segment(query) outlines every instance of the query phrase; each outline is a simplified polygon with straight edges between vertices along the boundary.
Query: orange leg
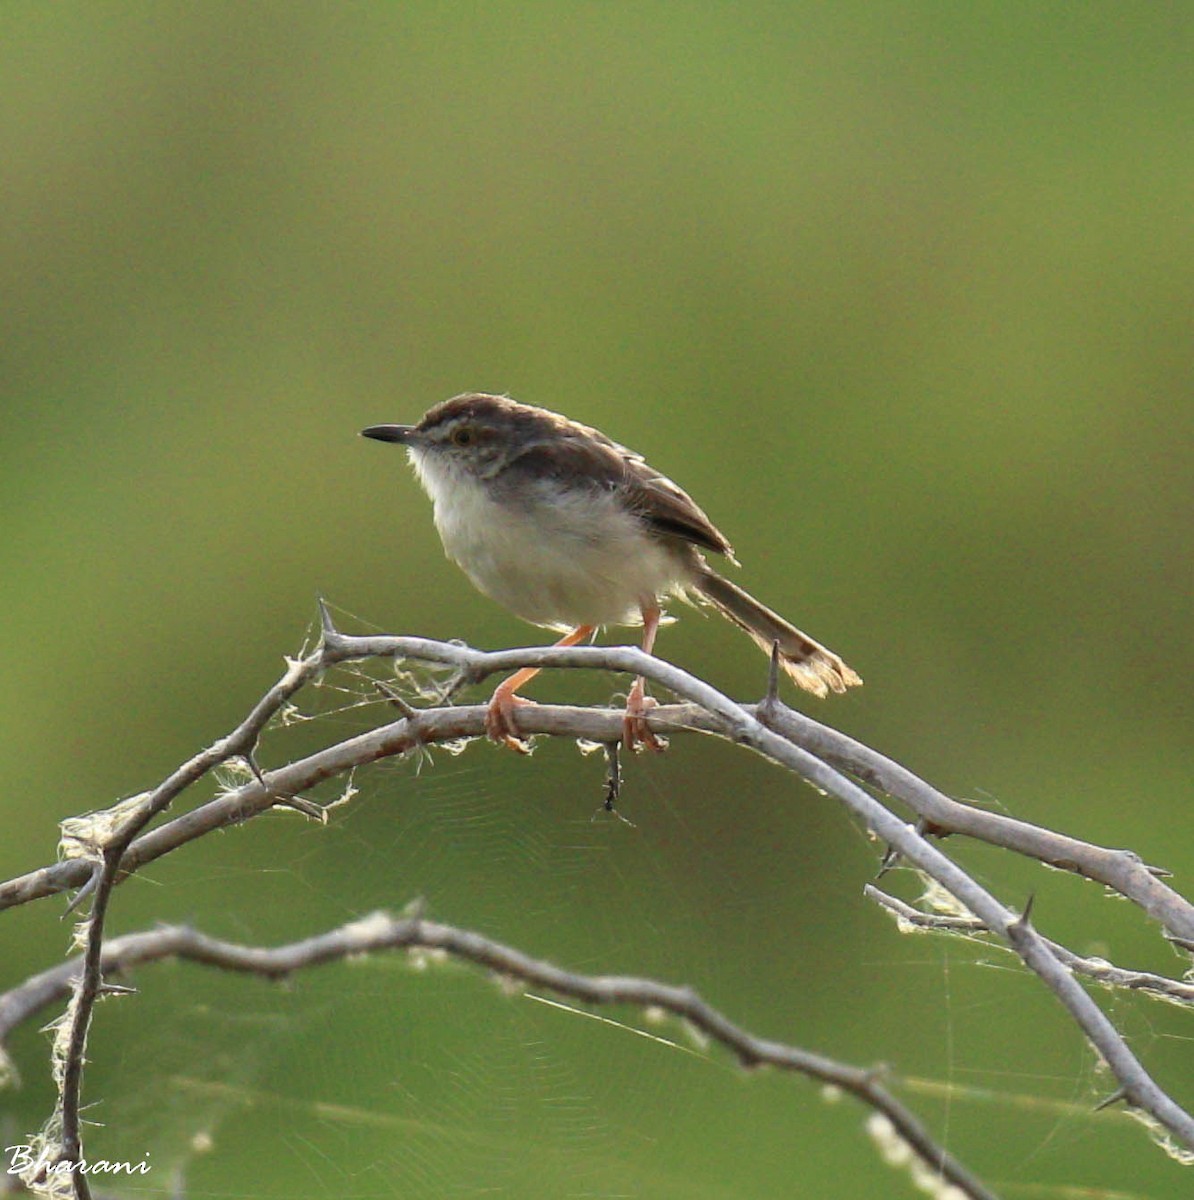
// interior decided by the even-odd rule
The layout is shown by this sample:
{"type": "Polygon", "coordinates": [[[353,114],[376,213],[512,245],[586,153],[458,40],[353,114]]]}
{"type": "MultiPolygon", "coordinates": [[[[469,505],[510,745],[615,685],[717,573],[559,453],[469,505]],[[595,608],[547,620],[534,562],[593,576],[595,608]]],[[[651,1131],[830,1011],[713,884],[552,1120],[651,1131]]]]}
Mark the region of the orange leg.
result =
{"type": "MultiPolygon", "coordinates": [[[[541,669],[528,667],[521,669],[500,684],[491,697],[486,718],[486,732],[491,739],[521,753],[529,753],[527,745],[517,737],[513,716],[516,706],[535,703],[517,695],[518,690],[537,675],[541,669]]],[[[590,636],[596,626],[581,624],[553,644],[559,647],[573,646],[590,636]]]]}
{"type": "MultiPolygon", "coordinates": [[[[655,735],[649,727],[645,719],[646,714],[655,706],[655,701],[646,695],[644,678],[640,676],[635,679],[628,696],[626,712],[623,724],[623,743],[627,750],[635,751],[640,745],[658,753],[666,748],[666,742],[655,735]]],[[[651,602],[642,605],[643,625],[642,648],[648,655],[652,651],[661,615],[658,604],[651,602]]]]}

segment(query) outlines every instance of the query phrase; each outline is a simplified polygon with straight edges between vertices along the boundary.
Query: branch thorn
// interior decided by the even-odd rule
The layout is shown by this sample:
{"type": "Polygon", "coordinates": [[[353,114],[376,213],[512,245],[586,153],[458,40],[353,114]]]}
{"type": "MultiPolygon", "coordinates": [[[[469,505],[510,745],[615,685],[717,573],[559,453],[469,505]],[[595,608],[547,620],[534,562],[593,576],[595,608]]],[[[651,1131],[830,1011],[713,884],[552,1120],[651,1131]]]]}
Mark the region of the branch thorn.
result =
{"type": "Polygon", "coordinates": [[[331,637],[335,636],[338,632],[326,601],[322,595],[316,597],[323,637],[325,642],[331,637]]]}
{"type": "Polygon", "coordinates": [[[1095,1106],[1093,1112],[1100,1112],[1105,1110],[1117,1103],[1128,1099],[1126,1088],[1120,1087],[1095,1106]]]}
{"type": "Polygon", "coordinates": [[[778,703],[779,695],[780,660],[779,642],[776,638],[772,643],[770,659],[767,692],[763,702],[764,707],[771,707],[778,703]]]}
{"type": "Polygon", "coordinates": [[[93,865],[91,876],[70,901],[60,919],[65,919],[81,905],[95,890],[103,873],[103,866],[97,863],[93,865]]]}
{"type": "Polygon", "coordinates": [[[419,716],[419,711],[407,702],[398,692],[383,681],[374,680],[374,686],[388,702],[400,711],[404,718],[412,721],[419,716]]]}
{"type": "MultiPolygon", "coordinates": [[[[277,794],[274,804],[282,806],[290,807],[321,824],[327,824],[327,812],[322,806],[299,795],[291,795],[277,794]]],[[[273,794],[274,790],[265,778],[255,758],[253,750],[239,756],[245,761],[259,786],[265,791],[273,794]]]]}
{"type": "MultiPolygon", "coordinates": [[[[879,879],[896,866],[901,856],[898,850],[893,845],[889,845],[882,859],[875,878],[879,879]]],[[[937,829],[926,818],[919,818],[914,827],[916,834],[922,838],[937,834],[937,829]]]]}
{"type": "Polygon", "coordinates": [[[256,760],[254,751],[250,750],[240,756],[246,764],[258,784],[263,788],[268,790],[268,786],[261,770],[256,760]]]}
{"type": "Polygon", "coordinates": [[[273,802],[277,806],[290,807],[322,825],[326,825],[328,820],[327,811],[323,806],[300,795],[278,795],[273,802]]]}
{"type": "Polygon", "coordinates": [[[889,844],[887,847],[875,876],[876,880],[883,878],[885,874],[896,866],[900,857],[899,851],[894,846],[889,844]]]}
{"type": "Polygon", "coordinates": [[[138,994],[138,989],[128,986],[106,982],[101,984],[97,990],[97,995],[102,996],[108,995],[115,996],[125,996],[138,994]]]}

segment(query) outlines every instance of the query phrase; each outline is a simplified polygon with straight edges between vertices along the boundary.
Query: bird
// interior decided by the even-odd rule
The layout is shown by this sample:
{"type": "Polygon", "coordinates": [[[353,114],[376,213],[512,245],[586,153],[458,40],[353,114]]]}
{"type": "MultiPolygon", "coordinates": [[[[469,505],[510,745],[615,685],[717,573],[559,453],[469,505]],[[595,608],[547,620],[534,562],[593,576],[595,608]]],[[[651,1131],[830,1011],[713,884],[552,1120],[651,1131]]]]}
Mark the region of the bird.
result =
{"type": "MultiPolygon", "coordinates": [[[[479,591],[531,624],[563,633],[556,646],[573,646],[608,625],[642,625],[642,650],[652,653],[665,602],[670,596],[711,607],[743,630],[803,690],[821,697],[862,684],[861,677],[840,658],[708,565],[707,553],[737,564],[731,544],[690,496],[640,455],[592,428],[552,411],[496,394],[468,392],[436,404],[414,425],[380,424],[361,429],[361,436],[404,446],[418,479],[433,503],[433,518],[447,556],[460,567],[479,591]]],[[[516,707],[530,702],[517,694],[539,671],[524,667],[497,686],[487,707],[486,730],[491,739],[524,753],[528,747],[518,735],[516,707]]],[[[623,723],[623,744],[630,750],[664,748],[646,720],[653,705],[640,675],[629,690],[623,723]]]]}

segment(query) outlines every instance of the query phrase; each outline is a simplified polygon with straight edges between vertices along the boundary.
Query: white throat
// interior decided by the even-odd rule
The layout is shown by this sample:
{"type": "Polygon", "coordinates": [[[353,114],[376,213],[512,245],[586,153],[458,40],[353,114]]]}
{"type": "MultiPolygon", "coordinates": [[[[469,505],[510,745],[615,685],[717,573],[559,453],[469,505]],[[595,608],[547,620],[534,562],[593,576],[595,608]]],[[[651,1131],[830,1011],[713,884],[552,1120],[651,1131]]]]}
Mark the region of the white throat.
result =
{"type": "Polygon", "coordinates": [[[496,501],[491,485],[443,454],[410,446],[408,453],[420,482],[434,504],[434,521],[448,557],[458,564],[481,591],[532,624],[564,629],[580,625],[639,624],[642,604],[653,604],[669,592],[682,591],[692,575],[688,559],[646,532],[638,518],[624,508],[616,494],[585,489],[568,490],[549,480],[530,485],[512,504],[496,501]]]}

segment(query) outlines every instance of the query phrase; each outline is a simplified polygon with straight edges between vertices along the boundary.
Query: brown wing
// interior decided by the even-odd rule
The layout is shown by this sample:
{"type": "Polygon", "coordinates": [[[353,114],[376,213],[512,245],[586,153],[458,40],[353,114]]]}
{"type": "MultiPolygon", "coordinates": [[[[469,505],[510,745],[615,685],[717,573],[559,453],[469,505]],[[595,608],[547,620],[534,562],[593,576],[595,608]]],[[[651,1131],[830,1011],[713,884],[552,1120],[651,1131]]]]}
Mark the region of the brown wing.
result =
{"type": "Polygon", "coordinates": [[[734,559],[733,547],[690,496],[669,478],[656,471],[638,456],[634,455],[626,460],[626,470],[630,480],[628,497],[649,527],[661,534],[676,537],[734,559]]]}
{"type": "Polygon", "coordinates": [[[629,507],[635,510],[651,531],[663,537],[676,538],[735,559],[731,545],[690,496],[671,480],[648,465],[640,455],[614,442],[598,431],[561,418],[556,418],[558,422],[550,445],[540,443],[533,445],[508,466],[526,477],[549,475],[571,478],[585,477],[595,486],[622,492],[629,507]]]}

